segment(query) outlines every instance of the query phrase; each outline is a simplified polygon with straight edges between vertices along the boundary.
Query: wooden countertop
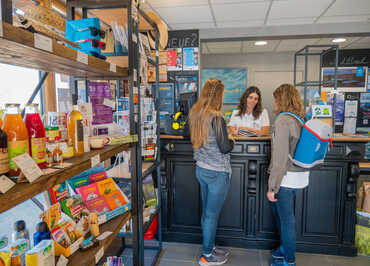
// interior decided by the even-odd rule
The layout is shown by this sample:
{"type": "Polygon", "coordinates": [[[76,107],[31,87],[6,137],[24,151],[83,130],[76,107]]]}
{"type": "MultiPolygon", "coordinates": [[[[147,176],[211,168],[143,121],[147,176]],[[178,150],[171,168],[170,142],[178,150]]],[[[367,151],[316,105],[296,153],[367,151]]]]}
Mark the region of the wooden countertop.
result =
{"type": "MultiPolygon", "coordinates": [[[[333,139],[334,142],[370,142],[370,137],[358,137],[340,136],[335,136],[333,139]]],[[[251,137],[242,137],[238,136],[240,137],[236,137],[236,140],[270,140],[271,136],[251,137]]],[[[185,138],[182,136],[178,136],[161,134],[160,137],[163,139],[178,139],[180,140],[185,138]]]]}

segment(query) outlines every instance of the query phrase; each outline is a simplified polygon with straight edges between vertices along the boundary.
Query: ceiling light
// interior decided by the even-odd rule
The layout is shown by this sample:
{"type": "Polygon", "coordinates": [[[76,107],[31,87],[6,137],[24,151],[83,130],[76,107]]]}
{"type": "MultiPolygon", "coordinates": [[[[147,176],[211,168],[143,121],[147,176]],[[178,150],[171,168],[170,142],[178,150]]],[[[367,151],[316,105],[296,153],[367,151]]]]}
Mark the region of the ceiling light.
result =
{"type": "Polygon", "coordinates": [[[332,42],[337,43],[345,42],[347,40],[344,38],[335,38],[337,39],[333,39],[332,42]]]}
{"type": "Polygon", "coordinates": [[[256,41],[254,44],[254,45],[259,46],[266,45],[267,43],[267,41],[256,41]]]}

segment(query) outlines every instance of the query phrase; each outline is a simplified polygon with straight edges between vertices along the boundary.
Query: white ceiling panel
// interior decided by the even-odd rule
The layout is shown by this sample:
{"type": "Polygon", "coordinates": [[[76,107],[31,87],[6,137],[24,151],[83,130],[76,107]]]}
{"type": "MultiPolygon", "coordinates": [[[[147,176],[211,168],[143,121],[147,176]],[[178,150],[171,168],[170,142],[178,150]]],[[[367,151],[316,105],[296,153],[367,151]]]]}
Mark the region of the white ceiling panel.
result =
{"type": "Polygon", "coordinates": [[[207,6],[199,6],[187,7],[175,8],[177,7],[156,8],[156,10],[165,21],[170,24],[173,23],[179,24],[181,23],[185,23],[210,22],[214,22],[209,8],[207,4],[207,6]]]}
{"type": "MultiPolygon", "coordinates": [[[[345,16],[324,16],[320,18],[319,19],[316,23],[336,23],[355,22],[365,22],[369,20],[370,16],[370,14],[368,15],[363,15],[345,16]]],[[[370,3],[370,0],[369,1],[370,3]]]]}
{"type": "Polygon", "coordinates": [[[209,54],[239,54],[241,53],[241,49],[231,48],[233,49],[224,49],[220,48],[222,49],[209,49],[209,54]]]}
{"type": "Polygon", "coordinates": [[[359,37],[344,37],[346,40],[346,42],[339,43],[335,43],[331,41],[336,38],[324,38],[320,39],[318,43],[316,44],[323,45],[335,45],[335,44],[339,45],[340,48],[344,48],[353,42],[354,42],[360,39],[359,37]]]}
{"type": "Polygon", "coordinates": [[[195,23],[169,23],[169,27],[170,26],[172,30],[176,30],[191,29],[210,29],[215,28],[214,23],[212,22],[197,22],[195,23]]]}
{"type": "Polygon", "coordinates": [[[268,9],[269,2],[247,2],[231,4],[212,4],[213,8],[216,19],[216,21],[235,20],[263,20],[265,16],[268,9]]]}
{"type": "Polygon", "coordinates": [[[162,7],[175,7],[190,6],[203,5],[207,5],[208,7],[208,0],[147,0],[144,2],[150,4],[153,8],[162,7]]]}
{"type": "Polygon", "coordinates": [[[241,49],[242,42],[240,41],[238,42],[207,42],[207,45],[209,49],[241,49]]]}
{"type": "Polygon", "coordinates": [[[268,19],[287,18],[310,17],[317,17],[328,7],[332,0],[308,0],[310,1],[304,0],[305,1],[299,0],[289,0],[287,1],[283,1],[273,2],[269,15],[268,19]]]}
{"type": "Polygon", "coordinates": [[[291,39],[289,40],[281,40],[281,41],[278,45],[275,50],[277,52],[296,51],[300,50],[301,49],[307,45],[313,45],[317,43],[321,39],[291,39]]]}
{"type": "Polygon", "coordinates": [[[237,28],[252,27],[256,27],[263,26],[264,24],[264,20],[254,20],[250,21],[217,21],[217,27],[220,28],[237,28]]]}
{"type": "Polygon", "coordinates": [[[370,37],[363,37],[361,38],[360,38],[356,41],[353,42],[347,46],[346,45],[346,49],[370,49],[370,37]]]}
{"type": "Polygon", "coordinates": [[[272,19],[268,19],[267,24],[268,26],[287,25],[298,25],[311,24],[314,22],[315,18],[315,17],[299,17],[295,18],[288,18],[272,19]]]}
{"type": "Polygon", "coordinates": [[[259,46],[254,45],[255,41],[247,41],[243,42],[243,52],[245,53],[249,53],[268,52],[273,52],[276,46],[278,45],[279,41],[280,40],[267,40],[267,45],[259,46]]]}
{"type": "Polygon", "coordinates": [[[368,0],[336,0],[334,4],[331,7],[325,14],[325,16],[336,16],[343,15],[341,16],[352,15],[370,15],[370,1],[368,0]]]}

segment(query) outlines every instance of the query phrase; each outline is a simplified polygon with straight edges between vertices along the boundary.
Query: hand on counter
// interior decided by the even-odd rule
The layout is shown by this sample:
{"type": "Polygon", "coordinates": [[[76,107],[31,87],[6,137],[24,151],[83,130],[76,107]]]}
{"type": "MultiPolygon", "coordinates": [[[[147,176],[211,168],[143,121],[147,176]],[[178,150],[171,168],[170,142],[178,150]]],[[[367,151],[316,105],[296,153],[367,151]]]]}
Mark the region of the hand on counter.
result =
{"type": "Polygon", "coordinates": [[[267,192],[267,197],[270,202],[276,202],[277,200],[275,197],[275,193],[273,192],[267,192]]]}
{"type": "Polygon", "coordinates": [[[229,133],[234,136],[237,136],[238,134],[238,128],[233,126],[229,126],[228,129],[229,129],[229,133]]]}

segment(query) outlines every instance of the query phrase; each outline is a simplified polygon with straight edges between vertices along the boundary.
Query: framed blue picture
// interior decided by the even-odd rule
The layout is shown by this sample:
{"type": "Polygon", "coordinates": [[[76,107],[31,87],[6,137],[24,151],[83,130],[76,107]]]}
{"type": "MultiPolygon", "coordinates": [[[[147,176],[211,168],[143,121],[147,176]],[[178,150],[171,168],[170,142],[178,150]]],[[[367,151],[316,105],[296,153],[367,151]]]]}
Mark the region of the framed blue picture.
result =
{"type": "Polygon", "coordinates": [[[238,104],[241,96],[246,89],[247,83],[247,68],[213,68],[207,69],[202,69],[201,76],[202,87],[206,81],[210,78],[216,78],[220,80],[224,83],[225,87],[224,98],[224,104],[238,104]]]}

